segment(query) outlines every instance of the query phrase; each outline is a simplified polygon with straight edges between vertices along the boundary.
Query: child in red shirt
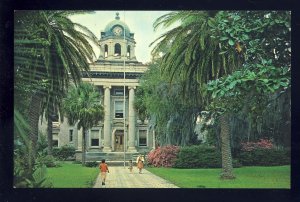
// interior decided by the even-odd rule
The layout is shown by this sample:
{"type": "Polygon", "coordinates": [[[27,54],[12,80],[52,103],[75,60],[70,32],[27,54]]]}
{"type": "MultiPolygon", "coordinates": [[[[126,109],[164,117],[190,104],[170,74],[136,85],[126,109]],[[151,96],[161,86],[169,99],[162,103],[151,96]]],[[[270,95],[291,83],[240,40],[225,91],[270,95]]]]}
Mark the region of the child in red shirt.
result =
{"type": "Polygon", "coordinates": [[[100,171],[101,173],[102,185],[105,185],[106,176],[106,172],[110,173],[109,172],[108,167],[106,163],[105,164],[105,159],[103,159],[99,166],[100,171]]]}

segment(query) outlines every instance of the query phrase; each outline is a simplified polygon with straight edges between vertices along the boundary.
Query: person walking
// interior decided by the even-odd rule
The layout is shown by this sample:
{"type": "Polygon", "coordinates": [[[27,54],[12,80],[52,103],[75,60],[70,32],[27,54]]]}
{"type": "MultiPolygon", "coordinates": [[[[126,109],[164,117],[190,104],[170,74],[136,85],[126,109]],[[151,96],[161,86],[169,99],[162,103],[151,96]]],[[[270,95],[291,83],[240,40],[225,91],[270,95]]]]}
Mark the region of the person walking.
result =
{"type": "Polygon", "coordinates": [[[130,172],[131,174],[133,170],[133,164],[132,160],[129,160],[129,165],[128,163],[129,167],[128,170],[129,168],[130,172]]]}
{"type": "Polygon", "coordinates": [[[139,174],[143,173],[142,172],[142,170],[144,166],[144,157],[141,155],[140,154],[137,158],[136,162],[137,164],[137,166],[139,170],[139,174]]]}
{"type": "Polygon", "coordinates": [[[107,173],[109,173],[108,165],[105,163],[105,159],[103,159],[99,165],[99,168],[101,173],[102,185],[105,185],[105,182],[107,173]]]}

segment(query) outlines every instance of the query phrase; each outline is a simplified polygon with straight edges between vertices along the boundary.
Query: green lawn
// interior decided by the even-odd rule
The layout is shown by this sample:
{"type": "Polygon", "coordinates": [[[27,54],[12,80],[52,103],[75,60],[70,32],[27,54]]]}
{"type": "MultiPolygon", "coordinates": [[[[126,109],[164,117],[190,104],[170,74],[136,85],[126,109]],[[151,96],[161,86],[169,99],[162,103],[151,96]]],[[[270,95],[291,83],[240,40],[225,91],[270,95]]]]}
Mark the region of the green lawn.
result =
{"type": "Polygon", "coordinates": [[[263,167],[253,166],[255,167],[249,167],[235,168],[234,173],[237,179],[231,180],[220,180],[219,176],[221,172],[221,169],[185,169],[163,168],[147,168],[147,170],[175,184],[181,188],[285,188],[290,189],[290,166],[283,166],[263,167]]]}
{"type": "Polygon", "coordinates": [[[65,162],[60,164],[61,166],[62,167],[48,168],[47,171],[48,175],[48,179],[51,183],[52,181],[53,188],[87,188],[92,187],[94,183],[99,172],[99,171],[98,167],[84,167],[80,164],[74,164],[70,162],[65,162]]]}

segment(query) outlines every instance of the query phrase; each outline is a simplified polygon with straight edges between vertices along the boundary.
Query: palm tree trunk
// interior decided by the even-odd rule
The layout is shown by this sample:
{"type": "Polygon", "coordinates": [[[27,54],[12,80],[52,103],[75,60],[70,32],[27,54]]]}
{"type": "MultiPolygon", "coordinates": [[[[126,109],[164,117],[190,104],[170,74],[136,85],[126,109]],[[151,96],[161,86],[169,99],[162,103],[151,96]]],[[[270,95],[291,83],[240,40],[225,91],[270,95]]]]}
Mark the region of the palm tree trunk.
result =
{"type": "Polygon", "coordinates": [[[47,151],[48,155],[52,155],[53,141],[53,137],[52,133],[53,129],[52,124],[52,116],[49,112],[48,116],[47,131],[47,136],[48,144],[47,151]]]}
{"type": "Polygon", "coordinates": [[[85,166],[86,158],[86,136],[85,138],[86,134],[86,131],[84,127],[83,126],[82,137],[82,166],[85,166]]]}
{"type": "Polygon", "coordinates": [[[47,109],[48,113],[48,116],[47,121],[48,119],[47,126],[47,136],[48,144],[47,151],[48,155],[52,155],[53,141],[53,133],[52,135],[53,127],[52,123],[53,119],[53,110],[52,99],[50,98],[47,109]]]}
{"type": "Polygon", "coordinates": [[[38,136],[38,126],[41,108],[41,104],[42,100],[38,92],[32,96],[30,104],[29,113],[28,111],[29,117],[30,134],[31,148],[32,153],[30,154],[29,155],[29,168],[30,170],[33,166],[34,161],[36,157],[36,148],[38,136]]]}
{"type": "Polygon", "coordinates": [[[222,161],[222,168],[221,179],[234,179],[235,177],[233,174],[232,157],[231,152],[230,141],[230,137],[229,122],[227,113],[220,116],[221,133],[220,135],[221,139],[221,143],[222,161]]]}

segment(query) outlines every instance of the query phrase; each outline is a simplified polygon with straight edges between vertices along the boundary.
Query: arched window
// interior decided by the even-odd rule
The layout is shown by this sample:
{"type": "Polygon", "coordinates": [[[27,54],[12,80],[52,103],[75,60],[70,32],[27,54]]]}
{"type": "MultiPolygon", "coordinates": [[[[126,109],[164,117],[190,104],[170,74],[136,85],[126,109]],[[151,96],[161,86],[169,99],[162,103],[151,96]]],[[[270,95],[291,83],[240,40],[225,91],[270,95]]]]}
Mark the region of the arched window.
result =
{"type": "Polygon", "coordinates": [[[114,55],[116,56],[120,56],[121,54],[121,45],[118,43],[115,44],[115,48],[114,55]]]}
{"type": "Polygon", "coordinates": [[[108,45],[105,44],[104,47],[104,57],[106,58],[108,55],[108,45]]]}
{"type": "Polygon", "coordinates": [[[130,58],[130,46],[128,44],[127,49],[127,57],[130,58]]]}

